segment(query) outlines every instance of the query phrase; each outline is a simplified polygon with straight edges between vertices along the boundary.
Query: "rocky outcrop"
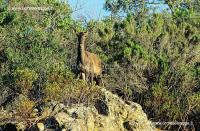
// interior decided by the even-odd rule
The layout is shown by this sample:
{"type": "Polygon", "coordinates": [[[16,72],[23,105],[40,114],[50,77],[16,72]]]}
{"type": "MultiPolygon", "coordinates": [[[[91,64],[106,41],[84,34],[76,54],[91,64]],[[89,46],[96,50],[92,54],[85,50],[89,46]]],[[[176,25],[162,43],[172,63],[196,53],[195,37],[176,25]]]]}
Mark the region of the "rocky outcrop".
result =
{"type": "MultiPolygon", "coordinates": [[[[73,131],[122,131],[126,130],[131,131],[151,131],[155,130],[155,129],[150,121],[148,120],[146,115],[139,104],[131,102],[125,102],[117,96],[106,90],[101,88],[101,90],[104,95],[104,100],[97,100],[94,105],[89,106],[81,105],[80,104],[71,106],[72,107],[67,107],[63,104],[58,103],[56,104],[50,104],[51,110],[49,117],[40,120],[32,127],[28,129],[43,131],[41,130],[48,130],[48,129],[68,131],[68,130],[73,131]]],[[[24,127],[22,126],[15,126],[18,127],[24,127]]],[[[17,125],[16,122],[15,125],[17,125]]]]}
{"type": "Polygon", "coordinates": [[[0,87],[0,107],[6,105],[6,103],[7,103],[13,99],[15,94],[13,93],[13,89],[12,91],[9,87],[0,87]]]}

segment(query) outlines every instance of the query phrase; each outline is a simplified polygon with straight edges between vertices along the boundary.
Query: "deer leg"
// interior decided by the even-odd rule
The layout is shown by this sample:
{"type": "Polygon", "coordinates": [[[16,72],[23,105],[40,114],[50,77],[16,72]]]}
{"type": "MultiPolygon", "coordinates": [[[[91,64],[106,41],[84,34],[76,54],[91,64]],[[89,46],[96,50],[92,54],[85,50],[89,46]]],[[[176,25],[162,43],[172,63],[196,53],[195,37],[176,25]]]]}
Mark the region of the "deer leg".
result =
{"type": "Polygon", "coordinates": [[[89,82],[89,74],[87,73],[85,73],[86,77],[86,81],[89,82]]]}
{"type": "Polygon", "coordinates": [[[91,74],[91,84],[93,85],[94,78],[94,74],[92,72],[91,74]]]}
{"type": "Polygon", "coordinates": [[[95,81],[98,86],[100,86],[100,82],[98,77],[95,77],[95,81]]]}
{"type": "Polygon", "coordinates": [[[81,79],[81,75],[82,74],[78,73],[76,74],[76,78],[81,79]]]}
{"type": "Polygon", "coordinates": [[[86,74],[85,73],[81,73],[83,81],[84,80],[85,82],[86,78],[86,74]]]}
{"type": "Polygon", "coordinates": [[[100,86],[104,86],[102,78],[102,76],[96,76],[95,79],[97,85],[100,86]]]}

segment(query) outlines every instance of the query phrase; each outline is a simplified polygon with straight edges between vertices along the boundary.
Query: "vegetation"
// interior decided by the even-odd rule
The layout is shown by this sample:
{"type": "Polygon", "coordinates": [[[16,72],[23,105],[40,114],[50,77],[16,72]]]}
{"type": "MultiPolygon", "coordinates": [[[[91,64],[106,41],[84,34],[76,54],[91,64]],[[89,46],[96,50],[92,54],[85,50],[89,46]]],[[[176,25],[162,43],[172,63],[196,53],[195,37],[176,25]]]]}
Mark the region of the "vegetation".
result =
{"type": "MultiPolygon", "coordinates": [[[[187,1],[177,0],[173,1],[163,0],[164,3],[168,5],[169,11],[154,11],[145,1],[123,0],[106,0],[105,5],[105,9],[112,14],[102,20],[88,22],[88,25],[92,25],[94,28],[88,37],[87,44],[88,50],[99,55],[104,62],[106,75],[105,73],[103,77],[104,87],[117,94],[126,100],[129,100],[140,103],[148,116],[154,121],[195,121],[195,116],[200,115],[193,112],[200,112],[200,19],[197,14],[200,12],[200,1],[191,0],[187,1]]],[[[30,117],[30,112],[39,101],[59,101],[71,103],[93,103],[95,99],[101,98],[101,95],[95,86],[91,87],[81,80],[77,79],[74,71],[77,57],[77,42],[75,33],[73,31],[72,27],[80,31],[86,30],[85,24],[80,21],[75,21],[71,16],[72,11],[69,5],[65,3],[61,3],[56,0],[47,0],[29,1],[25,0],[8,2],[1,0],[0,3],[0,90],[8,89],[13,91],[10,95],[13,99],[23,94],[23,100],[17,99],[14,102],[0,103],[6,109],[10,109],[10,107],[16,107],[19,112],[27,111],[25,115],[30,117]],[[11,5],[26,6],[50,6],[54,9],[46,11],[16,11],[10,10],[11,5]]]]}

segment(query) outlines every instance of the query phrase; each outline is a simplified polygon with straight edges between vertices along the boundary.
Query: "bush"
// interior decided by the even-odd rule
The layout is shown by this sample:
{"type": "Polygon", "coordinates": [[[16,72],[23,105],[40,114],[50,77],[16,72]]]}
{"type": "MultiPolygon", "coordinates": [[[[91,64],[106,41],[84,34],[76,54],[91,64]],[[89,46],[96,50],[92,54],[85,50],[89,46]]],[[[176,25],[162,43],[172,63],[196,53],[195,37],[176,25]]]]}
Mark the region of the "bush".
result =
{"type": "Polygon", "coordinates": [[[15,119],[16,117],[19,121],[21,120],[25,121],[30,118],[32,117],[36,117],[33,115],[33,107],[35,106],[35,102],[30,100],[29,98],[26,97],[28,96],[20,95],[17,100],[16,99],[12,106],[15,111],[16,111],[16,114],[15,119]]]}
{"type": "Polygon", "coordinates": [[[73,104],[83,103],[84,104],[91,104],[95,102],[95,100],[103,98],[102,97],[101,92],[98,90],[100,89],[95,86],[92,86],[92,87],[85,82],[81,80],[77,80],[61,79],[59,77],[59,81],[54,81],[46,83],[45,85],[44,91],[45,101],[58,101],[63,102],[70,105],[73,104]]]}
{"type": "MultiPolygon", "coordinates": [[[[173,19],[167,18],[171,15],[163,12],[158,14],[153,14],[146,17],[139,14],[132,15],[128,14],[123,20],[115,18],[113,21],[113,30],[115,31],[114,35],[107,40],[103,44],[99,44],[109,59],[106,64],[110,64],[112,68],[108,68],[108,73],[104,81],[106,87],[120,96],[125,99],[133,100],[142,105],[146,113],[155,121],[187,121],[192,111],[197,110],[199,105],[192,103],[191,99],[196,102],[198,101],[199,88],[198,90],[199,82],[199,77],[198,73],[199,65],[199,53],[198,53],[200,41],[196,39],[200,32],[198,31],[199,27],[193,24],[187,20],[182,20],[181,22],[177,19],[173,19]],[[193,41],[195,37],[195,42],[193,41]]],[[[99,35],[104,40],[104,35],[101,31],[99,35]]],[[[102,26],[100,30],[105,30],[102,26]]]]}
{"type": "Polygon", "coordinates": [[[32,89],[33,85],[33,81],[34,83],[37,79],[38,78],[38,74],[34,71],[27,68],[22,69],[18,68],[14,73],[14,77],[17,88],[21,89],[20,90],[20,92],[22,92],[24,94],[28,94],[28,92],[32,89]]]}
{"type": "MultiPolygon", "coordinates": [[[[89,27],[95,25],[87,40],[87,50],[98,54],[102,59],[107,68],[107,73],[103,79],[106,88],[116,93],[123,98],[127,100],[135,101],[142,105],[144,109],[151,119],[158,121],[187,121],[191,112],[195,110],[200,111],[198,103],[199,103],[200,70],[199,61],[200,40],[199,19],[188,19],[199,9],[197,3],[191,11],[187,3],[174,6],[173,2],[167,3],[171,9],[172,13],[164,12],[148,12],[150,9],[141,2],[114,1],[110,0],[105,7],[113,13],[112,17],[108,17],[103,20],[88,22],[89,27]],[[121,18],[116,15],[125,15],[121,18]]],[[[43,5],[51,6],[55,9],[45,12],[37,12],[37,15],[30,12],[20,12],[8,11],[6,3],[0,10],[0,85],[2,88],[7,87],[20,90],[20,92],[14,92],[14,94],[21,94],[25,95],[24,101],[28,105],[19,102],[19,107],[23,109],[26,108],[30,110],[33,104],[31,100],[39,100],[44,97],[45,101],[56,101],[65,102],[69,104],[78,103],[90,104],[97,99],[102,98],[101,93],[96,86],[91,87],[86,83],[80,80],[75,79],[72,66],[76,62],[77,40],[75,34],[70,27],[76,28],[79,31],[85,31],[85,26],[79,21],[74,21],[71,17],[71,11],[69,5],[60,3],[56,0],[46,1],[30,2],[26,1],[10,1],[9,4],[26,6],[27,5],[43,5]],[[32,93],[38,96],[39,97],[33,97],[32,93]]],[[[194,6],[194,3],[189,4],[194,6]]]]}

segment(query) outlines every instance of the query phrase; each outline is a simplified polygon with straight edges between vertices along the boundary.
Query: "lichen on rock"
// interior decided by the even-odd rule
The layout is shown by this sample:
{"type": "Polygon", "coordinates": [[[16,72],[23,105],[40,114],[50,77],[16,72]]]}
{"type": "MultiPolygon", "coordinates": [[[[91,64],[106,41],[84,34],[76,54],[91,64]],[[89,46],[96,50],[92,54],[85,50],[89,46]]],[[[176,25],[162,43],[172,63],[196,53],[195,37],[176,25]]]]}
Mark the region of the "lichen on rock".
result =
{"type": "MultiPolygon", "coordinates": [[[[34,126],[40,131],[52,129],[55,130],[59,130],[82,131],[122,131],[126,130],[131,131],[152,131],[156,129],[152,124],[147,118],[146,114],[143,112],[142,107],[138,104],[130,101],[124,102],[122,99],[103,88],[102,87],[98,87],[104,97],[103,100],[97,100],[94,105],[75,104],[75,105],[68,107],[61,103],[53,104],[54,106],[47,104],[51,110],[51,112],[48,117],[40,119],[34,126]]],[[[11,123],[17,125],[20,123],[11,123]]],[[[15,126],[18,127],[20,126],[15,126]]]]}
{"type": "Polygon", "coordinates": [[[117,96],[113,94],[105,89],[101,88],[101,90],[105,97],[104,101],[95,103],[101,105],[92,106],[76,105],[67,109],[67,112],[62,111],[56,114],[55,118],[61,127],[63,127],[68,130],[77,131],[81,130],[82,131],[102,131],[107,130],[111,131],[113,130],[117,131],[128,130],[140,131],[142,130],[147,131],[155,130],[155,129],[152,125],[152,123],[148,120],[146,115],[139,104],[131,102],[125,102],[117,96]],[[103,113],[103,114],[98,111],[100,110],[105,113],[103,113]]]}

